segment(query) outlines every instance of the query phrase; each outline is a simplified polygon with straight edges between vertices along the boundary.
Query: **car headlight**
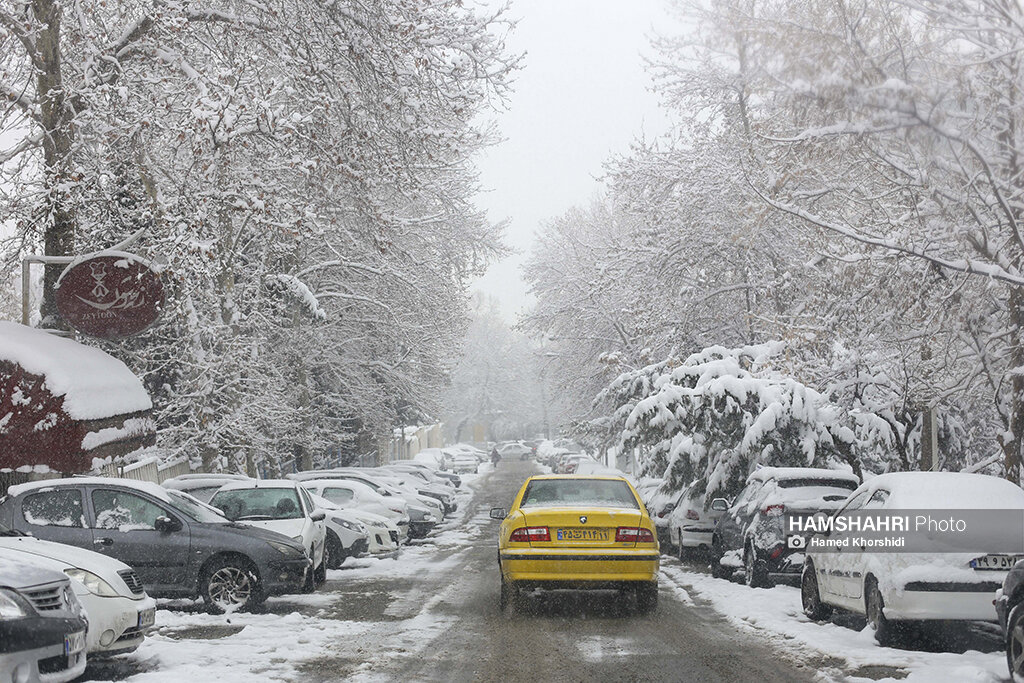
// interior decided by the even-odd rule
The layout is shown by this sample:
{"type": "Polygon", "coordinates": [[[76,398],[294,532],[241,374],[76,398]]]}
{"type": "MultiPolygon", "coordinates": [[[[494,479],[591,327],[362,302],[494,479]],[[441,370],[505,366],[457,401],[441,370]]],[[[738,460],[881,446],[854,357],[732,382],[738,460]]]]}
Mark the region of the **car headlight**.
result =
{"type": "Polygon", "coordinates": [[[83,584],[89,592],[95,595],[106,597],[117,597],[119,594],[111,585],[99,576],[89,571],[78,568],[68,568],[63,571],[68,577],[77,581],[83,584]]]}
{"type": "Polygon", "coordinates": [[[345,520],[338,519],[336,518],[337,523],[344,528],[345,528],[357,533],[365,533],[365,528],[362,524],[345,520]]]}
{"type": "Polygon", "coordinates": [[[0,589],[0,619],[14,619],[28,616],[28,612],[19,599],[16,594],[8,590],[0,589]]]}
{"type": "Polygon", "coordinates": [[[304,555],[304,551],[291,545],[275,541],[267,541],[269,545],[285,556],[300,557],[304,555]]]}

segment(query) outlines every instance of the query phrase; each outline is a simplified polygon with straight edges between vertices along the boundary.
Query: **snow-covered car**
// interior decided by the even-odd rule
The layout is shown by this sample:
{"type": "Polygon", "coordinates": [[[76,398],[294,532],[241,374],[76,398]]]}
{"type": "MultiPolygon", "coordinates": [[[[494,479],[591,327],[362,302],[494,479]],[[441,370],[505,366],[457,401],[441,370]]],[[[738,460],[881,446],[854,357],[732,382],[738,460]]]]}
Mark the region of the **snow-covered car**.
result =
{"type": "Polygon", "coordinates": [[[208,503],[212,497],[221,486],[234,481],[250,481],[250,477],[238,474],[205,474],[198,473],[182,475],[166,480],[160,484],[166,488],[185,492],[204,503],[208,503]]]}
{"type": "Polygon", "coordinates": [[[380,467],[375,468],[365,468],[365,472],[385,482],[414,491],[420,495],[433,499],[441,503],[445,516],[459,509],[454,489],[446,485],[426,482],[418,475],[408,472],[380,467]]]}
{"type": "Polygon", "coordinates": [[[421,472],[427,473],[429,476],[453,486],[455,488],[460,488],[462,480],[460,476],[455,473],[441,470],[428,464],[411,460],[400,460],[390,464],[394,467],[401,467],[410,470],[416,469],[421,472]]]}
{"type": "Polygon", "coordinates": [[[677,550],[680,560],[687,560],[696,552],[710,551],[717,520],[724,513],[705,507],[705,497],[694,483],[683,490],[682,494],[676,499],[673,509],[667,516],[667,525],[670,545],[677,550]]]}
{"type": "Polygon", "coordinates": [[[0,681],[16,683],[63,683],[82,676],[87,664],[86,646],[87,622],[85,612],[74,593],[69,578],[62,573],[47,566],[41,566],[23,556],[13,557],[3,553],[0,557],[0,681]]]}
{"type": "Polygon", "coordinates": [[[346,513],[338,506],[310,491],[310,495],[316,508],[325,512],[326,537],[325,542],[325,564],[328,569],[339,569],[349,557],[358,557],[370,550],[370,540],[369,531],[363,522],[346,513]]]}
{"type": "MultiPolygon", "coordinates": [[[[901,552],[895,549],[882,552],[865,552],[864,546],[856,546],[863,532],[833,529],[826,540],[839,544],[840,552],[809,550],[802,569],[801,590],[803,610],[810,619],[823,619],[835,608],[866,616],[878,642],[884,643],[891,639],[900,622],[939,620],[997,621],[992,602],[1014,563],[1024,557],[982,552],[901,552]],[[852,543],[842,547],[844,537],[852,543]]],[[[914,511],[915,516],[931,510],[996,510],[1024,512],[1024,490],[1004,479],[986,475],[948,472],[898,472],[879,475],[858,488],[835,515],[865,511],[894,512],[914,511]]]]}
{"type": "Polygon", "coordinates": [[[663,483],[648,493],[648,498],[644,501],[654,525],[662,552],[669,553],[672,547],[669,529],[670,514],[674,511],[677,502],[684,493],[680,490],[666,488],[667,484],[663,483]]]}
{"type": "Polygon", "coordinates": [[[325,512],[316,508],[309,493],[298,482],[290,480],[248,480],[230,482],[219,489],[211,499],[210,504],[223,511],[225,517],[232,521],[282,534],[301,544],[312,563],[314,570],[306,585],[306,590],[311,590],[326,579],[325,547],[326,543],[326,533],[325,512]]]}
{"type": "Polygon", "coordinates": [[[416,462],[420,462],[440,470],[444,471],[448,469],[447,460],[447,454],[441,448],[427,448],[421,450],[413,456],[412,460],[416,462]]]}
{"type": "Polygon", "coordinates": [[[242,608],[251,609],[262,603],[267,596],[302,591],[311,566],[302,546],[286,536],[262,529],[233,524],[222,515],[185,494],[146,482],[98,477],[42,480],[9,487],[7,496],[0,501],[0,520],[5,526],[47,540],[97,551],[125,563],[136,571],[149,595],[156,598],[203,598],[211,611],[220,612],[242,608]]]}
{"type": "Polygon", "coordinates": [[[126,653],[136,650],[155,623],[156,601],[145,594],[142,583],[136,572],[124,563],[96,552],[26,536],[0,525],[0,551],[7,557],[33,558],[36,563],[44,563],[72,578],[72,587],[88,615],[87,651],[89,655],[110,655],[126,653]]]}
{"type": "Polygon", "coordinates": [[[724,498],[713,499],[711,509],[723,513],[718,519],[712,539],[712,571],[715,576],[723,578],[742,568],[747,585],[753,587],[765,587],[776,581],[798,581],[802,570],[804,558],[802,549],[788,545],[784,522],[787,517],[807,518],[818,513],[831,513],[840,508],[860,483],[857,476],[849,472],[826,469],[790,467],[763,467],[750,474],[744,488],[730,506],[724,498]]]}
{"type": "Polygon", "coordinates": [[[310,481],[318,478],[327,479],[339,479],[359,482],[368,486],[380,495],[387,497],[393,496],[405,501],[410,519],[409,530],[409,538],[423,538],[439,523],[443,520],[443,506],[439,501],[419,494],[405,487],[399,487],[388,483],[378,476],[371,475],[366,468],[351,468],[347,469],[309,471],[291,474],[289,477],[298,481],[310,481]]]}
{"type": "Polygon", "coordinates": [[[395,524],[400,543],[404,543],[409,535],[410,519],[407,502],[396,496],[383,496],[364,483],[345,479],[302,480],[303,486],[317,496],[322,498],[339,507],[378,515],[395,524]]]}
{"type": "Polygon", "coordinates": [[[401,542],[397,526],[385,517],[353,508],[344,508],[312,493],[315,503],[326,512],[330,535],[332,520],[343,525],[347,523],[360,532],[365,539],[365,543],[361,544],[362,550],[358,553],[346,554],[343,558],[360,554],[368,554],[374,557],[382,557],[395,556],[398,552],[401,542]]]}
{"type": "Polygon", "coordinates": [[[457,474],[476,473],[480,463],[476,456],[468,453],[457,452],[450,457],[449,464],[451,471],[457,474]]]}

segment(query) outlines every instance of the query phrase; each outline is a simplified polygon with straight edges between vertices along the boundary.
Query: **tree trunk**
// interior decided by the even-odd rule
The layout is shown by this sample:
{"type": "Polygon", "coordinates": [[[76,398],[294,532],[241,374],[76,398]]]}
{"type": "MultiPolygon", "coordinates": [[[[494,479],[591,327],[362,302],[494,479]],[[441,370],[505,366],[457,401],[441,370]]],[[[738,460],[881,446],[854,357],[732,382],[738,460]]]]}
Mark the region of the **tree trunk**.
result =
{"type": "MultiPolygon", "coordinates": [[[[75,245],[76,218],[69,194],[73,179],[70,170],[70,153],[74,138],[72,114],[68,106],[62,80],[62,70],[60,46],[62,4],[53,0],[33,0],[33,13],[44,24],[36,39],[37,52],[36,56],[38,100],[40,104],[40,122],[44,132],[42,145],[46,194],[45,209],[48,215],[44,235],[44,254],[51,256],[68,256],[73,254],[75,245]]],[[[47,264],[44,271],[41,313],[44,327],[64,327],[55,306],[55,284],[64,266],[47,264]]]]}
{"type": "Polygon", "coordinates": [[[1024,373],[1024,340],[1021,335],[1024,330],[1024,288],[1016,287],[1011,289],[1009,298],[1010,326],[1015,333],[1012,342],[1010,365],[1011,370],[1010,387],[1011,391],[1009,412],[1008,437],[1001,440],[1004,456],[1005,477],[1016,484],[1020,484],[1021,452],[1022,437],[1024,437],[1024,373]]]}

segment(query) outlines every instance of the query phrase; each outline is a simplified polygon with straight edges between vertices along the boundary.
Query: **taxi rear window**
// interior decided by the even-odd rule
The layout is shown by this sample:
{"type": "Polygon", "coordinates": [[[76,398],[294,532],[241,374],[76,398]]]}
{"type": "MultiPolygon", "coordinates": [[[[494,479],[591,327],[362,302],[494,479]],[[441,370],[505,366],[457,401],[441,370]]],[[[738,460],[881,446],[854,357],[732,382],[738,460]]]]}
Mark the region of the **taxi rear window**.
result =
{"type": "Polygon", "coordinates": [[[559,506],[581,506],[627,508],[639,509],[639,505],[628,484],[622,480],[582,479],[543,479],[530,481],[524,493],[520,507],[559,506]]]}

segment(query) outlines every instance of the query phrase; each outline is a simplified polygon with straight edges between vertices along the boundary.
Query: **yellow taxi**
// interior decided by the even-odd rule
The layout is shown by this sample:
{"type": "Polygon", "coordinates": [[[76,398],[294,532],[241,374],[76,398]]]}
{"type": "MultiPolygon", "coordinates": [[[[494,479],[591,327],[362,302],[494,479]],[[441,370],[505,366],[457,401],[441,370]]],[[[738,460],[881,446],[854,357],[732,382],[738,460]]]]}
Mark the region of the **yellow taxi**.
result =
{"type": "Polygon", "coordinates": [[[638,610],[648,613],[657,606],[660,553],[654,526],[639,496],[628,481],[622,477],[589,475],[542,475],[529,478],[515,497],[510,510],[492,508],[489,516],[502,520],[498,545],[501,577],[501,608],[518,599],[520,592],[537,588],[612,588],[636,592],[638,610]]]}

